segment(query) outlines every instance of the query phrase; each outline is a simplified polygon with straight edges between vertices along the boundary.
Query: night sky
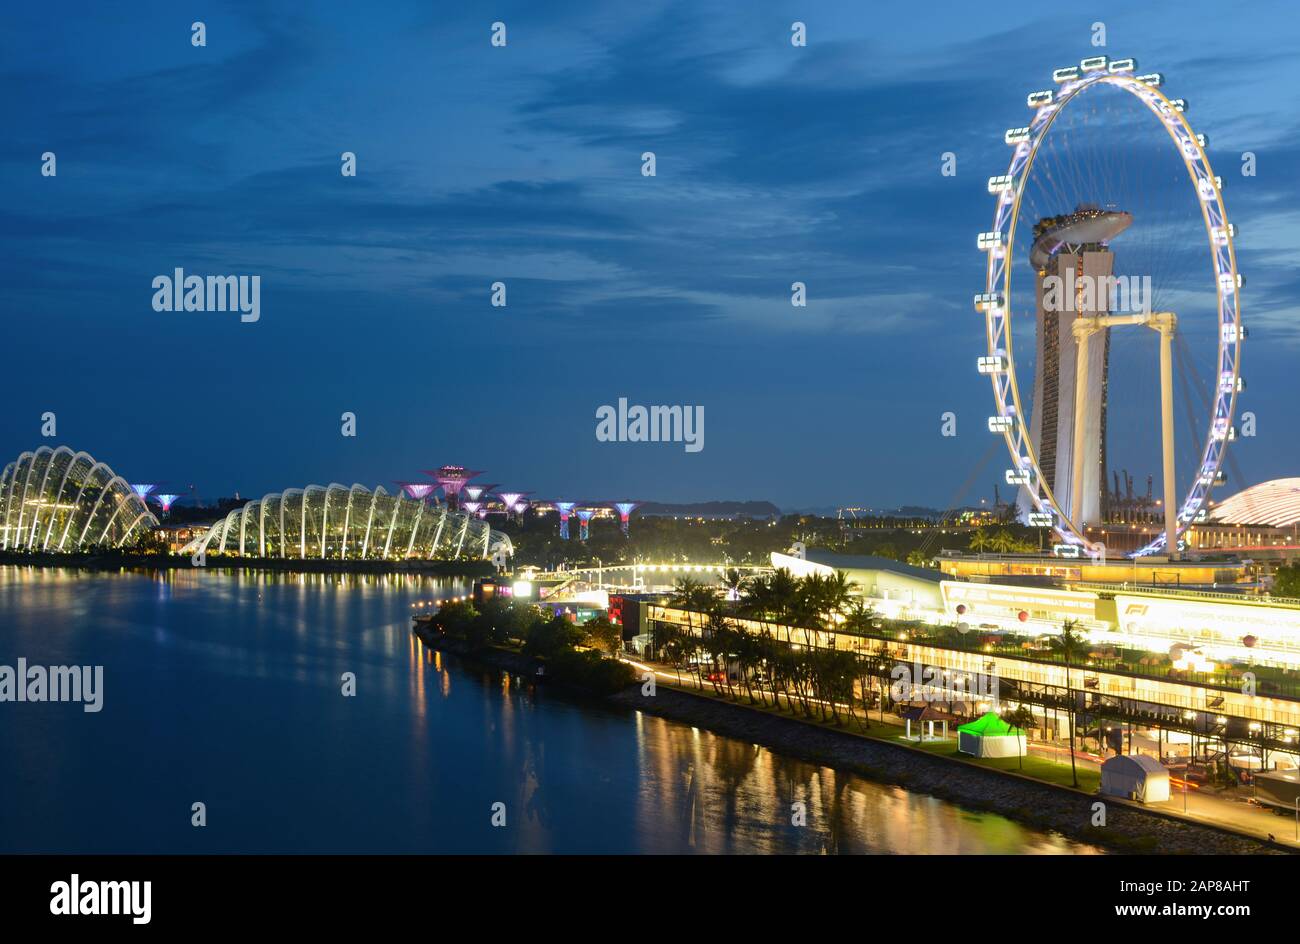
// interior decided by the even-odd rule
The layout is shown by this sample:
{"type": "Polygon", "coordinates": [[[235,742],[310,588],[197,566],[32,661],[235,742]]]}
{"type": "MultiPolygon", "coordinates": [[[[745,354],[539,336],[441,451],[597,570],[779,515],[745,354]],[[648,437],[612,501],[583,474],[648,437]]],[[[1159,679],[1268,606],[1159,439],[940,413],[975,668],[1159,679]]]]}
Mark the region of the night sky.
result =
{"type": "Polygon", "coordinates": [[[1138,57],[1142,71],[1160,71],[1210,141],[1246,275],[1243,409],[1256,412],[1260,433],[1231,452],[1246,483],[1300,473],[1296,370],[1300,169],[1300,27],[1290,3],[1255,3],[1229,14],[1224,3],[1072,4],[1035,16],[1030,5],[825,3],[362,3],[168,3],[11,5],[0,40],[0,198],[5,359],[0,464],[43,443],[87,450],[132,481],[160,481],[210,497],[332,482],[386,485],[448,462],[488,470],[487,480],[572,499],[767,499],[784,506],[947,504],[989,498],[1007,460],[984,426],[992,396],[973,366],[985,342],[970,296],[981,289],[984,259],[973,243],[993,213],[985,181],[1006,168],[1005,128],[1028,123],[1025,93],[1050,86],[1050,70],[1098,53],[1138,57]],[[154,312],[152,279],[180,267],[195,275],[261,275],[261,321],[244,325],[236,313],[154,312]],[[598,443],[595,411],[624,397],[633,403],[704,406],[706,445],[598,443]],[[943,411],[958,413],[959,436],[939,436],[943,411]],[[807,283],[809,306],[790,306],[791,282],[807,283]],[[790,45],[792,21],[807,23],[808,47],[790,45]],[[492,282],[507,283],[508,306],[490,305],[492,282]],[[357,414],[357,437],[340,436],[342,412],[357,414]],[[1257,154],[1257,177],[1241,176],[1241,152],[1257,154]],[[357,154],[357,176],[340,175],[341,152],[357,154]],[[44,412],[57,414],[57,438],[40,437],[44,412]],[[1107,47],[1092,47],[1090,24],[1106,23],[1107,47]],[[491,46],[491,23],[506,23],[508,45],[491,46]],[[206,23],[207,47],[190,44],[194,20],[206,23]],[[642,176],[642,152],[656,152],[657,176],[642,176]],[[945,151],[957,154],[957,176],[939,174],[945,151]],[[40,174],[45,151],[57,154],[57,177],[40,174]]]}

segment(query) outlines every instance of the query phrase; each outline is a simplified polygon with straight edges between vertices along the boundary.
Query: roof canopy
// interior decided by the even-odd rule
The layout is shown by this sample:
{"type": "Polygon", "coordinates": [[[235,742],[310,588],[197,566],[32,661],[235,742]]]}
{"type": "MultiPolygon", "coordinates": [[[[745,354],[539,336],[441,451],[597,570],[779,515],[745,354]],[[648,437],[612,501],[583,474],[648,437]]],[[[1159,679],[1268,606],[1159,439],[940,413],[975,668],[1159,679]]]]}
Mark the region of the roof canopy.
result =
{"type": "Polygon", "coordinates": [[[1103,764],[1103,770],[1121,770],[1131,775],[1169,774],[1167,770],[1156,758],[1144,755],[1121,755],[1110,756],[1103,764]]]}
{"type": "Polygon", "coordinates": [[[1227,524],[1262,525],[1277,527],[1288,527],[1300,522],[1300,478],[1285,478],[1263,482],[1250,487],[1226,499],[1213,508],[1211,515],[1214,520],[1227,524]]]}
{"type": "Polygon", "coordinates": [[[982,737],[1013,736],[1022,736],[1026,733],[1021,729],[1013,727],[1005,722],[994,712],[988,712],[977,720],[959,727],[957,731],[970,735],[982,737]]]}

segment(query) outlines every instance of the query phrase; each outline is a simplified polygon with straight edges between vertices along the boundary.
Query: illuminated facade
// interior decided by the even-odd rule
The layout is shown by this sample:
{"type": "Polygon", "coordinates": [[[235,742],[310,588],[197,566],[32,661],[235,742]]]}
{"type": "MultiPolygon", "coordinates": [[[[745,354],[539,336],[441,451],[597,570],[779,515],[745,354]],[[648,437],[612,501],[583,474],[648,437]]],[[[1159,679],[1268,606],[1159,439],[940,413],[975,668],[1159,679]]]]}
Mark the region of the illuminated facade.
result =
{"type": "Polygon", "coordinates": [[[92,548],[119,548],[133,545],[159,523],[135,488],[90,455],[63,447],[43,446],[33,452],[25,452],[6,466],[0,479],[0,550],[71,552],[92,548]]]}
{"type": "Polygon", "coordinates": [[[469,514],[401,495],[389,495],[381,486],[372,491],[362,486],[333,484],[268,494],[230,513],[184,549],[188,553],[230,554],[246,557],[337,560],[488,559],[499,545],[512,555],[511,539],[469,514]]]}

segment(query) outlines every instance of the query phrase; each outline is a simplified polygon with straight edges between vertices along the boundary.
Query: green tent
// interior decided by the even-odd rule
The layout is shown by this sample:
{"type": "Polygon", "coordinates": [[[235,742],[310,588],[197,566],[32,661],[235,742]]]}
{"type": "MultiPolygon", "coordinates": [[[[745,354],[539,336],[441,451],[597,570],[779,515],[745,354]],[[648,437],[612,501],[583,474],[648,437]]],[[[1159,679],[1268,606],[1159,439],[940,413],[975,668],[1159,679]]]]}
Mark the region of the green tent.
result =
{"type": "Polygon", "coordinates": [[[975,721],[963,725],[958,728],[959,733],[965,733],[981,737],[1000,736],[1022,736],[1026,733],[1021,729],[1012,727],[994,712],[988,712],[975,721]]]}
{"type": "Polygon", "coordinates": [[[977,757],[1000,757],[1021,755],[1025,753],[1026,741],[1025,732],[1006,723],[995,712],[988,712],[979,719],[958,728],[958,751],[977,757]]]}

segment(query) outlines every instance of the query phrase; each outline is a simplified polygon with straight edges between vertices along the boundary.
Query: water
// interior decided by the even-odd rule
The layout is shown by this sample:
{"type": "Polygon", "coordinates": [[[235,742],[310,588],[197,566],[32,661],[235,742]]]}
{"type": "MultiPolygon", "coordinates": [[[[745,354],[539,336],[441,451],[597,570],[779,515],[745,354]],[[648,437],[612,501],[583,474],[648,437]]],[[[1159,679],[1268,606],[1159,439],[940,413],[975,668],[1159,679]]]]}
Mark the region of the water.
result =
{"type": "Polygon", "coordinates": [[[103,574],[0,566],[0,664],[96,664],[104,666],[103,711],[88,714],[75,704],[0,703],[0,852],[708,852],[1067,853],[1093,850],[1007,821],[636,712],[595,706],[426,650],[410,634],[411,603],[465,592],[464,585],[413,576],[323,576],[190,571],[103,574]],[[807,804],[808,827],[790,825],[794,801],[807,804]],[[355,672],[357,697],[341,696],[341,675],[355,672]],[[506,803],[506,828],[491,826],[491,805],[506,803]],[[206,804],[207,827],[191,826],[193,803],[206,804]]]}

